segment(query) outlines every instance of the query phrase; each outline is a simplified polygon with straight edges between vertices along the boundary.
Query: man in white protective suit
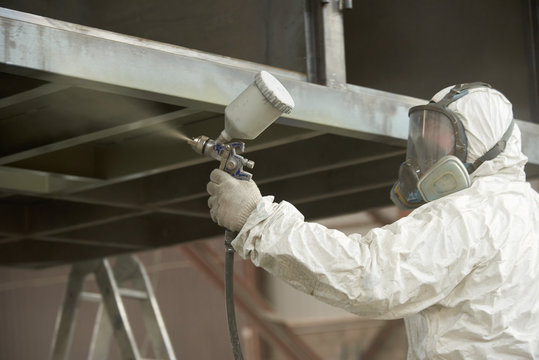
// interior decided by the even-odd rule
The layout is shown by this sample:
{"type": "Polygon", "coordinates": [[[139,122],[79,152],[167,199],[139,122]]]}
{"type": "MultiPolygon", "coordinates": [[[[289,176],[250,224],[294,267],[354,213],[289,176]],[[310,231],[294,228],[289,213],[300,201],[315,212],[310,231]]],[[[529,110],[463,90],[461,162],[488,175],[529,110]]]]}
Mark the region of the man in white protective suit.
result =
{"type": "Polygon", "coordinates": [[[393,319],[404,318],[408,337],[408,359],[539,359],[539,196],[525,180],[524,166],[528,159],[521,151],[521,132],[513,120],[512,105],[501,93],[481,82],[449,87],[437,93],[429,104],[411,108],[407,156],[399,171],[399,178],[391,192],[391,199],[401,208],[414,209],[409,215],[389,225],[371,230],[365,235],[347,235],[315,223],[305,222],[301,213],[289,202],[273,203],[273,196],[262,197],[254,181],[239,181],[220,170],[212,171],[208,185],[210,213],[214,221],[230,230],[239,232],[232,244],[237,253],[298,289],[325,302],[361,316],[376,319],[393,319]]]}

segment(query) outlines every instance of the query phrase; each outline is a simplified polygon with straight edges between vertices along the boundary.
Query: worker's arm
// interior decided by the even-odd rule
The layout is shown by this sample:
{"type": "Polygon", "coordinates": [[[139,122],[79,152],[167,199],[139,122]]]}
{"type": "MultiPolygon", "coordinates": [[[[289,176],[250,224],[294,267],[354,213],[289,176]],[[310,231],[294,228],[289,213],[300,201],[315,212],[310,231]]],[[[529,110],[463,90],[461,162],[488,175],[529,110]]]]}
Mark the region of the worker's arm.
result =
{"type": "Polygon", "coordinates": [[[377,318],[400,318],[422,310],[446,297],[464,277],[470,273],[475,265],[484,260],[488,251],[474,243],[481,240],[476,227],[470,227],[464,214],[447,208],[455,205],[447,200],[429,204],[393,224],[372,230],[364,236],[358,235],[348,236],[341,232],[328,229],[319,224],[305,222],[301,213],[288,202],[274,203],[272,197],[264,197],[259,202],[233,243],[234,248],[244,258],[250,258],[255,265],[260,266],[298,289],[323,301],[362,316],[377,318]],[[455,213],[450,220],[447,213],[455,213]]]}

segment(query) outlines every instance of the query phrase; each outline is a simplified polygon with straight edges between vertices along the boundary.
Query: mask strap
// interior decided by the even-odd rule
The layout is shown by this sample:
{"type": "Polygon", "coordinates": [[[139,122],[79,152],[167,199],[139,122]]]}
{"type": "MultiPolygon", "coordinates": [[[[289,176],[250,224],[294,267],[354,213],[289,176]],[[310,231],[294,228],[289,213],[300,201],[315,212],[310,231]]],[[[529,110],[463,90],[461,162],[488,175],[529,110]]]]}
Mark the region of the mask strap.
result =
{"type": "Polygon", "coordinates": [[[490,84],[482,82],[474,82],[470,83],[464,83],[456,85],[439,101],[436,103],[444,107],[446,107],[453,102],[466,95],[470,89],[483,87],[492,88],[490,84]]]}
{"type": "Polygon", "coordinates": [[[500,140],[488,151],[484,155],[479,158],[472,164],[467,164],[467,169],[469,174],[473,173],[483,162],[488,161],[493,159],[497,156],[502,152],[503,152],[512,133],[514,126],[514,120],[512,120],[508,128],[500,140]]]}

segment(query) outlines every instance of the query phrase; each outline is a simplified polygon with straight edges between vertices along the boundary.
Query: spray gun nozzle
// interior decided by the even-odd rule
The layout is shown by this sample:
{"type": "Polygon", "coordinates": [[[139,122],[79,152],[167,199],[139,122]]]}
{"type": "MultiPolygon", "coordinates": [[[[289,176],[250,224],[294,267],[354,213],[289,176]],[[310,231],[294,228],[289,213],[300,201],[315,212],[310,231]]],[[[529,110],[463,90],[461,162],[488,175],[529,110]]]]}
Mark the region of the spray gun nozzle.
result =
{"type": "Polygon", "coordinates": [[[188,144],[192,147],[194,151],[200,154],[204,154],[207,143],[211,140],[212,141],[209,137],[202,135],[188,140],[188,144]]]}
{"type": "Polygon", "coordinates": [[[197,142],[197,138],[189,138],[187,141],[187,142],[190,146],[195,147],[197,142]]]}

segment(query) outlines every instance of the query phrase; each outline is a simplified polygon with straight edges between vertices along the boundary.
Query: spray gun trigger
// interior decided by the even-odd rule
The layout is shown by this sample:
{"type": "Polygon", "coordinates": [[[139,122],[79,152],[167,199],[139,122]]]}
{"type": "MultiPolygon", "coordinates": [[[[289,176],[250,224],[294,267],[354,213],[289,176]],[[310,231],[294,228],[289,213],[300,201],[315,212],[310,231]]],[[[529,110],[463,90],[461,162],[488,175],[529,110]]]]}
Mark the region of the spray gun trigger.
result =
{"type": "Polygon", "coordinates": [[[241,142],[233,142],[225,145],[228,146],[229,146],[234,149],[237,154],[240,154],[244,152],[245,150],[245,143],[241,142]]]}

